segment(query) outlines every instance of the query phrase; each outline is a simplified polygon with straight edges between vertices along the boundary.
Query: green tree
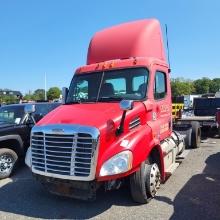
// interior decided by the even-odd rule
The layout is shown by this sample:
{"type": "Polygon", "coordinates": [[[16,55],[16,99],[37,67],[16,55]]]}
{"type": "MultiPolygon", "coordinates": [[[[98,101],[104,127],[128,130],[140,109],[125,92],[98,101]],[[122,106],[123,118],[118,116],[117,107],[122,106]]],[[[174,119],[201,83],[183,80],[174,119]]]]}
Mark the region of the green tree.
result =
{"type": "Polygon", "coordinates": [[[45,90],[43,89],[38,89],[34,91],[33,96],[33,100],[37,101],[42,100],[46,99],[45,98],[45,90]]]}
{"type": "Polygon", "coordinates": [[[195,90],[197,94],[201,94],[208,93],[210,92],[211,82],[212,82],[211,79],[207,78],[208,77],[204,77],[201,79],[195,80],[194,83],[195,90]]]}
{"type": "Polygon", "coordinates": [[[28,93],[25,94],[23,98],[23,100],[27,101],[31,101],[35,100],[34,97],[33,92],[30,90],[29,89],[28,93]]]}
{"type": "Polygon", "coordinates": [[[61,91],[58,87],[52,87],[48,90],[47,95],[48,100],[52,100],[57,99],[60,97],[61,91]]]}
{"type": "Polygon", "coordinates": [[[35,100],[33,98],[33,94],[25,94],[26,95],[22,98],[25,100],[28,101],[35,100]]]}
{"type": "Polygon", "coordinates": [[[1,98],[2,100],[1,99],[2,103],[11,104],[19,103],[18,102],[18,100],[15,96],[11,95],[5,95],[1,98]]]}
{"type": "Polygon", "coordinates": [[[215,93],[219,91],[220,91],[220,78],[215,78],[211,81],[209,90],[211,93],[215,93]]]}
{"type": "Polygon", "coordinates": [[[178,96],[192,94],[195,92],[195,87],[194,89],[193,81],[189,80],[186,80],[182,78],[175,78],[177,79],[172,79],[171,82],[171,86],[172,96],[178,96]]]}

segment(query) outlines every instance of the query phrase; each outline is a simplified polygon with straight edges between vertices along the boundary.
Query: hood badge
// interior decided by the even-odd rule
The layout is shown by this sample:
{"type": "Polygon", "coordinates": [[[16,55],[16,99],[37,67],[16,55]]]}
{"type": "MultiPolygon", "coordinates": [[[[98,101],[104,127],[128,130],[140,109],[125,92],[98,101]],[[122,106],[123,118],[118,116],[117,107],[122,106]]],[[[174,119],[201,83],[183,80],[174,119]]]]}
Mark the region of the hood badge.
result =
{"type": "Polygon", "coordinates": [[[55,129],[52,129],[52,131],[53,133],[62,134],[64,133],[64,129],[60,129],[59,128],[55,129]]]}

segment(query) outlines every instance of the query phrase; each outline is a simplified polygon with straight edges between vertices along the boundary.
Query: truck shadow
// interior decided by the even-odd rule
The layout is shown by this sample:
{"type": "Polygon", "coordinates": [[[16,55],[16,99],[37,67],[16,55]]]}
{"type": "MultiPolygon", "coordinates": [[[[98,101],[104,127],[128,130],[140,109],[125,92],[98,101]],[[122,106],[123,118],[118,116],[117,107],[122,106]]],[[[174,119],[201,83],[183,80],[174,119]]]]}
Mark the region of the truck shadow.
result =
{"type": "Polygon", "coordinates": [[[20,171],[21,177],[17,178],[17,177],[12,178],[12,182],[5,185],[0,188],[0,211],[16,214],[22,215],[26,217],[30,217],[46,219],[86,219],[91,218],[97,216],[102,213],[111,208],[112,205],[121,206],[133,206],[137,205],[131,201],[129,190],[125,187],[117,191],[113,191],[105,193],[100,191],[97,196],[97,200],[94,202],[89,202],[77,200],[74,199],[56,196],[49,193],[38,183],[33,179],[30,173],[27,174],[28,171],[24,167],[25,171],[20,171]]]}
{"type": "MultiPolygon", "coordinates": [[[[113,191],[106,193],[99,191],[96,202],[87,202],[53,195],[49,193],[38,183],[33,179],[29,170],[23,167],[12,179],[12,181],[4,185],[0,188],[0,211],[30,217],[46,219],[88,219],[99,215],[107,211],[113,206],[125,206],[129,207],[136,206],[138,205],[132,201],[128,188],[124,187],[117,191],[113,191]]],[[[173,201],[167,197],[162,196],[158,196],[154,199],[162,201],[174,207],[174,212],[170,219],[172,220],[181,219],[220,219],[220,153],[216,153],[208,157],[206,161],[206,166],[202,174],[194,175],[179,192],[173,201]]]]}
{"type": "Polygon", "coordinates": [[[220,219],[220,153],[216,153],[208,157],[206,161],[206,166],[202,174],[194,175],[185,185],[177,195],[173,201],[166,197],[158,196],[156,199],[164,202],[174,207],[174,212],[170,219],[172,220],[181,219],[220,219]]]}

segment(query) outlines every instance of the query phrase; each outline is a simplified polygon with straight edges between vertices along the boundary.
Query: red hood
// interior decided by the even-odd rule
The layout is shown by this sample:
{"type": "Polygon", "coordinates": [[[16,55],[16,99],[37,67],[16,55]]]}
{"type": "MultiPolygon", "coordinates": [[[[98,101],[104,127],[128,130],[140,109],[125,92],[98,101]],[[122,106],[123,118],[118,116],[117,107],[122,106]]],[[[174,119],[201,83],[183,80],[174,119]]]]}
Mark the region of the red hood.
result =
{"type": "MultiPolygon", "coordinates": [[[[52,124],[70,124],[89,126],[96,127],[100,132],[100,142],[98,156],[96,171],[96,178],[98,178],[100,168],[105,161],[112,156],[119,152],[125,149],[119,145],[120,141],[123,136],[116,136],[115,133],[116,129],[119,125],[122,115],[122,111],[120,108],[119,103],[101,103],[87,104],[82,104],[62,105],[57,108],[48,114],[41,120],[36,125],[41,126],[52,124]]],[[[124,126],[124,133],[127,134],[128,132],[129,122],[137,116],[139,116],[142,124],[146,124],[145,119],[146,121],[145,114],[141,114],[146,110],[142,102],[135,102],[133,110],[127,112],[126,119],[124,126]]]]}
{"type": "Polygon", "coordinates": [[[119,103],[95,103],[93,104],[80,104],[66,105],[62,105],[54,110],[48,114],[41,120],[36,124],[38,125],[59,124],[77,124],[97,127],[99,129],[105,126],[106,121],[110,119],[117,121],[121,118],[122,112],[119,107],[119,103]]]}

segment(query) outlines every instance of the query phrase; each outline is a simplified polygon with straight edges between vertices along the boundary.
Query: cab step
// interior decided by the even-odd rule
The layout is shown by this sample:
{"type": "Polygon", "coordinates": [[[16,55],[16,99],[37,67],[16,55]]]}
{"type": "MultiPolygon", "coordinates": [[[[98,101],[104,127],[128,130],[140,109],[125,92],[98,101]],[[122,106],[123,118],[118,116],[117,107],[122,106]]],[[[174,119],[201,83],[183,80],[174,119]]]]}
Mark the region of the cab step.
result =
{"type": "Polygon", "coordinates": [[[181,154],[176,157],[176,162],[171,165],[165,172],[166,176],[167,177],[171,176],[176,169],[187,156],[189,154],[190,150],[184,150],[181,154]]]}
{"type": "Polygon", "coordinates": [[[178,161],[181,160],[182,160],[186,158],[190,151],[191,150],[185,149],[187,150],[184,150],[181,154],[176,157],[176,161],[180,162],[178,161]]]}
{"type": "Polygon", "coordinates": [[[165,172],[166,176],[168,177],[172,175],[176,169],[180,164],[181,163],[176,162],[172,164],[165,172]]]}

